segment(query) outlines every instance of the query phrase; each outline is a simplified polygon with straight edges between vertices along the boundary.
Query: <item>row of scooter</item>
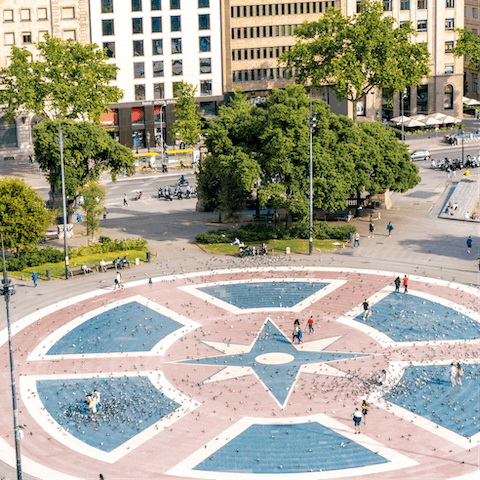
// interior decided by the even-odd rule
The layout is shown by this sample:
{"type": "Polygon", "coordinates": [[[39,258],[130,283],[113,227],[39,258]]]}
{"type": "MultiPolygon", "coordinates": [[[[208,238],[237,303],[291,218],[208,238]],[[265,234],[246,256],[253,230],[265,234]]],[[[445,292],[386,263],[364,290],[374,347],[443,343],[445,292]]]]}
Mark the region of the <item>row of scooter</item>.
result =
{"type": "Polygon", "coordinates": [[[176,198],[180,200],[185,198],[186,199],[193,198],[197,196],[197,192],[196,188],[189,187],[188,185],[184,191],[182,186],[177,185],[172,191],[172,187],[166,186],[165,188],[159,187],[158,192],[158,198],[163,198],[169,201],[173,201],[173,198],[176,198]]]}
{"type": "Polygon", "coordinates": [[[463,168],[473,168],[480,167],[480,154],[478,157],[467,155],[465,159],[465,165],[461,158],[452,159],[445,157],[445,159],[440,159],[436,161],[432,158],[431,164],[432,168],[437,168],[441,170],[446,170],[448,167],[453,168],[460,170],[463,168]]]}

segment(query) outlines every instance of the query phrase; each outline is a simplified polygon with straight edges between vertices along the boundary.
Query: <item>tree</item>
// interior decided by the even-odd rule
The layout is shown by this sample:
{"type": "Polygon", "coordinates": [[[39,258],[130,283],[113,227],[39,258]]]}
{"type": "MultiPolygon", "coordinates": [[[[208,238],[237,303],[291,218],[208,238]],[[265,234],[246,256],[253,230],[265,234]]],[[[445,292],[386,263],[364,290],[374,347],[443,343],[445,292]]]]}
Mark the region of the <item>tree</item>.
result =
{"type": "MultiPolygon", "coordinates": [[[[220,108],[218,119],[209,122],[206,143],[209,153],[197,176],[202,199],[228,211],[240,207],[226,204],[238,202],[231,192],[241,191],[244,199],[251,195],[253,183],[258,183],[257,194],[262,206],[269,202],[276,209],[282,208],[302,219],[307,219],[309,212],[309,131],[310,101],[303,86],[289,85],[284,89],[274,89],[263,106],[251,106],[241,93],[237,92],[229,106],[220,108]]],[[[314,100],[311,107],[316,114],[318,123],[313,135],[312,150],[314,207],[322,210],[333,211],[346,208],[348,198],[365,190],[373,195],[387,189],[403,192],[416,185],[420,180],[417,167],[410,161],[407,148],[396,139],[395,134],[379,124],[363,123],[358,127],[350,118],[333,114],[326,102],[314,100]]]]}
{"type": "Polygon", "coordinates": [[[0,104],[4,106],[6,119],[11,119],[22,110],[28,111],[51,118],[74,119],[80,118],[98,121],[108,104],[117,102],[123,97],[123,93],[118,87],[109,85],[116,77],[117,66],[107,63],[107,55],[94,44],[83,45],[70,39],[65,41],[47,34],[44,41],[36,44],[39,53],[34,55],[25,48],[12,47],[12,54],[9,67],[0,70],[0,104]]]}
{"type": "Polygon", "coordinates": [[[104,209],[104,203],[107,193],[106,187],[95,181],[90,181],[88,184],[80,188],[78,192],[84,199],[83,210],[84,208],[87,228],[87,235],[91,235],[93,240],[95,234],[99,229],[99,224],[100,226],[99,218],[104,209]]]}
{"type": "Polygon", "coordinates": [[[361,3],[361,13],[345,18],[339,9],[329,8],[322,18],[317,21],[303,24],[295,29],[295,34],[298,40],[292,48],[281,55],[280,62],[290,68],[294,68],[296,81],[301,84],[310,83],[314,88],[329,85],[335,87],[335,94],[338,100],[348,99],[353,102],[354,120],[356,116],[356,104],[375,87],[390,97],[410,86],[418,84],[421,78],[429,75],[430,70],[427,65],[429,60],[427,43],[412,43],[411,38],[417,34],[408,21],[394,29],[395,20],[390,15],[384,15],[382,2],[368,0],[361,3]]]}
{"type": "Polygon", "coordinates": [[[176,86],[175,93],[177,100],[174,106],[176,120],[171,129],[171,134],[187,144],[192,145],[197,143],[199,139],[199,134],[201,133],[202,123],[200,116],[203,112],[198,112],[195,96],[197,88],[192,85],[182,81],[176,86]]]}
{"type": "Polygon", "coordinates": [[[454,49],[454,54],[457,58],[468,54],[467,66],[472,69],[476,70],[480,70],[480,36],[473,33],[473,31],[465,29],[457,29],[456,31],[459,35],[456,45],[454,49]]]}
{"type": "Polygon", "coordinates": [[[45,208],[45,201],[36,191],[25,183],[23,179],[4,177],[0,182],[0,229],[3,234],[5,248],[13,250],[16,256],[26,250],[33,248],[44,235],[54,218],[53,212],[45,208]]]}
{"type": "MultiPolygon", "coordinates": [[[[64,161],[65,189],[69,205],[76,199],[78,189],[89,182],[98,180],[101,173],[108,171],[115,182],[116,175],[125,171],[129,174],[134,174],[134,158],[131,150],[115,141],[100,125],[87,122],[74,122],[62,124],[64,136],[64,161]]],[[[61,185],[60,149],[58,143],[58,123],[47,119],[34,128],[34,143],[35,157],[43,171],[47,171],[47,177],[51,185],[59,189],[61,185]]]]}

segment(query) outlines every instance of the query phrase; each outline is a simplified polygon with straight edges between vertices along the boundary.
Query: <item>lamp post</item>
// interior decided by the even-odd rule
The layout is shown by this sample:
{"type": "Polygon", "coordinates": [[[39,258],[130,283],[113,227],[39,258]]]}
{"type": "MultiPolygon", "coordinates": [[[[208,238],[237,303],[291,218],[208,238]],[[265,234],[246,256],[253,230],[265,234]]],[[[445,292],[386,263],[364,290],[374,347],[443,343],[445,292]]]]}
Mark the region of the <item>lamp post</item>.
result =
{"type": "Polygon", "coordinates": [[[464,153],[464,147],[465,131],[463,130],[461,131],[462,135],[462,166],[466,165],[465,164],[464,153]]]}
{"type": "Polygon", "coordinates": [[[406,91],[407,90],[402,90],[401,95],[401,114],[402,118],[401,129],[401,137],[403,143],[404,141],[404,95],[406,91]]]}
{"type": "Polygon", "coordinates": [[[148,130],[146,133],[146,138],[148,153],[150,152],[150,133],[148,130]]]}
{"type": "Polygon", "coordinates": [[[1,234],[1,238],[3,261],[3,275],[2,286],[0,290],[0,294],[4,296],[6,304],[7,328],[8,333],[9,351],[11,382],[12,396],[13,412],[14,428],[15,444],[16,458],[17,480],[22,480],[21,454],[20,445],[20,434],[18,422],[18,414],[16,396],[16,388],[14,368],[13,351],[11,337],[11,329],[9,311],[9,302],[10,296],[16,293],[6,271],[5,257],[3,241],[3,234],[1,234]]]}
{"type": "Polygon", "coordinates": [[[310,141],[310,147],[309,170],[309,212],[310,216],[309,221],[309,255],[312,255],[313,251],[313,157],[313,147],[312,143],[313,139],[313,132],[317,124],[317,120],[315,112],[312,112],[312,108],[311,97],[310,99],[310,115],[308,125],[309,125],[310,141]]]}
{"type": "Polygon", "coordinates": [[[68,217],[66,205],[65,184],[64,166],[63,143],[64,138],[61,125],[61,120],[59,116],[59,140],[61,163],[61,173],[62,195],[63,218],[64,230],[64,239],[65,261],[65,277],[67,281],[69,278],[69,262],[67,240],[67,217],[68,217]]]}

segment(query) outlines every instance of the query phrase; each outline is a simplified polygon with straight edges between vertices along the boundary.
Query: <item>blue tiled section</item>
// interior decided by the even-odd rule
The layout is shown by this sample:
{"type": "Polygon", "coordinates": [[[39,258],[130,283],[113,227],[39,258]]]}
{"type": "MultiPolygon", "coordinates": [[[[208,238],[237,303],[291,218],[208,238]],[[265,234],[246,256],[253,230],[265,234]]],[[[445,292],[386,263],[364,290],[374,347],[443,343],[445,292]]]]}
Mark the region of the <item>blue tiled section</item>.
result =
{"type": "MultiPolygon", "coordinates": [[[[392,293],[377,303],[372,305],[372,315],[367,323],[374,328],[382,332],[396,342],[412,341],[457,340],[475,339],[480,337],[480,324],[471,318],[457,311],[434,302],[413,295],[392,293]]],[[[363,313],[355,319],[363,323],[363,313]]]]}
{"type": "Polygon", "coordinates": [[[149,351],[164,338],[176,330],[182,328],[181,324],[137,302],[132,302],[104,312],[86,321],[68,333],[49,349],[47,355],[79,354],[92,353],[109,353],[149,351]]]}
{"type": "Polygon", "coordinates": [[[323,289],[329,283],[291,282],[259,282],[255,283],[219,285],[199,288],[199,290],[223,301],[242,309],[259,308],[280,308],[278,307],[290,308],[310,296],[323,289]]]}
{"type": "Polygon", "coordinates": [[[223,355],[184,361],[187,363],[197,363],[206,365],[229,366],[250,366],[282,405],[286,400],[299,369],[304,364],[323,362],[330,362],[362,355],[328,352],[329,351],[315,352],[299,351],[292,344],[289,338],[285,337],[269,319],[265,324],[249,353],[230,355],[223,355]],[[267,365],[256,362],[256,356],[272,352],[288,353],[294,357],[291,362],[279,365],[267,365]]]}
{"type": "Polygon", "coordinates": [[[110,452],[164,417],[179,408],[179,404],[160,392],[150,381],[147,377],[124,377],[120,378],[59,380],[49,380],[37,381],[37,388],[40,399],[46,409],[57,422],[73,436],[91,446],[106,452],[110,452]],[[92,416],[87,408],[85,403],[86,395],[92,393],[95,387],[100,394],[100,407],[97,415],[92,416]]]}
{"type": "Polygon", "coordinates": [[[196,466],[194,470],[221,472],[261,474],[285,474],[339,470],[362,467],[387,463],[388,460],[326,427],[315,422],[291,425],[252,425],[208,458],[196,466]]]}
{"type": "Polygon", "coordinates": [[[424,366],[408,367],[399,383],[385,396],[387,400],[456,433],[467,437],[471,437],[479,432],[479,410],[480,398],[479,391],[480,369],[479,365],[463,365],[465,372],[462,382],[463,386],[452,387],[450,380],[450,365],[443,366],[424,366]]]}

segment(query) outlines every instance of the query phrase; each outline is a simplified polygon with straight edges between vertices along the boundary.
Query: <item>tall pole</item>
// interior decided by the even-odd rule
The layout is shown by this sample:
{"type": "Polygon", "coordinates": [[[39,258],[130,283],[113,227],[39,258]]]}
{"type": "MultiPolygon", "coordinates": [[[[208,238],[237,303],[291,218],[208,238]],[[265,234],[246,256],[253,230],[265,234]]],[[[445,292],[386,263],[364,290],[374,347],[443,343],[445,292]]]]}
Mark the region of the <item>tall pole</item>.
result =
{"type": "Polygon", "coordinates": [[[6,304],[7,328],[8,332],[9,352],[10,364],[11,382],[12,396],[13,412],[14,428],[15,444],[16,458],[17,480],[22,480],[21,456],[20,443],[20,434],[18,422],[18,414],[16,396],[16,389],[13,354],[11,331],[9,308],[9,302],[10,296],[16,293],[6,271],[5,254],[3,240],[3,234],[1,234],[1,238],[3,261],[3,274],[2,287],[0,291],[0,294],[4,296],[6,304]]]}
{"type": "Polygon", "coordinates": [[[464,146],[465,132],[466,131],[462,130],[462,159],[462,163],[463,167],[465,165],[464,152],[464,146]]]}
{"type": "Polygon", "coordinates": [[[69,278],[69,262],[67,240],[67,217],[68,217],[66,205],[65,184],[64,166],[63,145],[63,138],[64,140],[61,124],[61,119],[59,116],[59,141],[61,161],[61,172],[62,194],[63,217],[64,229],[64,239],[65,261],[65,277],[67,281],[69,278]]]}
{"type": "Polygon", "coordinates": [[[404,141],[404,103],[403,98],[404,92],[402,89],[401,96],[401,114],[402,118],[401,129],[401,137],[403,143],[404,141]]]}
{"type": "Polygon", "coordinates": [[[310,142],[309,173],[309,212],[310,216],[309,221],[309,255],[312,255],[313,251],[313,132],[316,126],[316,116],[312,111],[312,107],[311,90],[310,92],[310,115],[308,123],[309,126],[310,142]]]}
{"type": "Polygon", "coordinates": [[[164,144],[163,137],[163,105],[161,105],[160,108],[160,136],[161,142],[160,146],[161,150],[161,157],[162,167],[163,169],[164,161],[164,149],[163,142],[164,144]]]}

